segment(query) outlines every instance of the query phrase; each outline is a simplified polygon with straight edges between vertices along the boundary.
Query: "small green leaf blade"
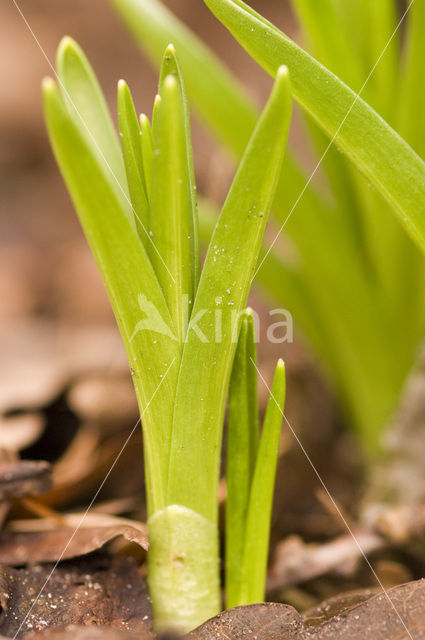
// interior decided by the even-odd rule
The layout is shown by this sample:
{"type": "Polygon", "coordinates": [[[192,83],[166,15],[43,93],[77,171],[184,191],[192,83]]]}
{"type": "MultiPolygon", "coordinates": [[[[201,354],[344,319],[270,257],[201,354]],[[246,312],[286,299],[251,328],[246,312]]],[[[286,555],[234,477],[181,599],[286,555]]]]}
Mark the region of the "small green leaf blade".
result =
{"type": "Polygon", "coordinates": [[[104,96],[94,72],[86,56],[78,44],[71,37],[65,37],[61,40],[57,53],[57,72],[60,89],[65,103],[76,126],[105,164],[109,172],[108,178],[129,219],[133,219],[132,209],[128,191],[125,169],[117,136],[104,96]]]}
{"type": "Polygon", "coordinates": [[[151,241],[149,234],[149,205],[147,197],[141,139],[142,135],[130,90],[125,81],[120,80],[118,84],[117,98],[118,114],[118,121],[121,140],[121,144],[130,196],[132,204],[136,227],[140,238],[149,254],[151,241]]]}
{"type": "Polygon", "coordinates": [[[238,604],[251,604],[264,601],[265,595],[265,582],[266,578],[273,497],[282,421],[284,408],[286,383],[285,374],[285,367],[283,361],[279,360],[277,365],[265,416],[259,445],[255,470],[252,483],[248,509],[242,570],[243,575],[242,586],[238,604]]]}
{"type": "MultiPolygon", "coordinates": [[[[164,47],[172,40],[179,53],[179,60],[185,74],[186,85],[191,104],[206,125],[236,158],[240,159],[254,127],[259,114],[246,93],[236,79],[197,35],[189,30],[165,5],[157,0],[111,0],[143,49],[157,67],[162,59],[164,47]]],[[[311,181],[308,185],[307,178],[288,149],[286,154],[272,213],[278,226],[285,225],[285,232],[294,238],[304,259],[314,263],[318,269],[325,264],[324,256],[335,255],[335,261],[350,263],[357,258],[357,250],[348,236],[341,224],[336,229],[334,212],[330,212],[325,199],[311,181]],[[315,242],[304,248],[305,228],[314,226],[315,242]],[[292,215],[295,206],[297,215],[292,215]]],[[[261,270],[270,266],[265,263],[257,276],[266,282],[261,270]]],[[[311,316],[311,311],[304,309],[304,316],[311,316]]]]}
{"type": "Polygon", "coordinates": [[[241,569],[244,545],[244,535],[251,483],[258,447],[258,401],[254,317],[251,309],[247,309],[242,316],[239,337],[233,365],[229,388],[229,402],[227,428],[226,474],[227,497],[226,502],[226,540],[225,544],[226,560],[226,607],[230,608],[238,604],[242,578],[241,569]]]}
{"type": "Polygon", "coordinates": [[[164,490],[167,484],[168,462],[174,398],[180,362],[180,351],[165,301],[150,262],[110,183],[107,169],[69,113],[53,81],[47,78],[43,85],[44,109],[49,136],[59,166],[105,284],[127,353],[139,402],[144,430],[146,464],[152,481],[147,488],[149,512],[164,507],[164,490]]]}
{"type": "Polygon", "coordinates": [[[151,125],[149,119],[145,114],[141,114],[139,119],[142,136],[142,154],[147,197],[149,201],[151,196],[151,181],[153,158],[153,141],[151,125]]]}
{"type": "Polygon", "coordinates": [[[154,148],[151,195],[151,232],[157,251],[152,257],[155,271],[164,293],[180,342],[183,342],[187,328],[187,322],[193,303],[195,292],[195,268],[193,214],[193,193],[191,173],[188,164],[187,137],[185,131],[186,114],[177,76],[167,74],[160,86],[160,100],[156,102],[153,129],[154,148]]]}
{"type": "Polygon", "coordinates": [[[157,0],[110,0],[139,43],[148,44],[147,51],[150,58],[157,67],[162,62],[164,50],[171,41],[176,46],[185,76],[188,92],[194,105],[208,123],[209,128],[225,143],[238,150],[238,155],[242,154],[256,121],[256,109],[247,101],[239,84],[215,54],[211,52],[204,43],[181,22],[177,19],[169,9],[157,0]],[[238,118],[231,117],[232,112],[238,113],[238,118]],[[247,121],[250,126],[246,132],[247,121]]]}
{"type": "Polygon", "coordinates": [[[271,206],[285,151],[291,113],[289,77],[285,67],[278,72],[272,93],[254,132],[238,170],[218,221],[210,243],[196,296],[183,355],[176,398],[174,421],[180,427],[173,430],[173,441],[170,462],[168,504],[183,504],[215,522],[217,517],[216,502],[223,418],[228,385],[234,353],[240,313],[245,306],[252,277],[259,253],[269,211],[271,206]],[[194,424],[200,435],[196,451],[193,450],[193,432],[194,424]],[[189,479],[194,477],[200,478],[195,487],[189,479]]]}
{"type": "Polygon", "coordinates": [[[204,0],[207,5],[247,51],[272,77],[281,63],[286,63],[291,73],[294,99],[308,112],[335,143],[354,163],[376,187],[396,212],[415,242],[425,251],[425,164],[398,134],[367,104],[353,92],[337,77],[321,65],[275,27],[240,0],[204,0]]]}
{"type": "Polygon", "coordinates": [[[192,216],[189,215],[189,223],[191,226],[190,239],[190,243],[192,247],[194,276],[194,294],[199,283],[200,271],[199,227],[198,218],[195,177],[192,148],[189,105],[183,76],[174,45],[169,43],[165,51],[163,62],[161,69],[159,85],[161,95],[161,88],[165,79],[169,75],[174,76],[177,80],[183,113],[183,120],[182,122],[186,140],[185,146],[188,187],[190,192],[191,200],[192,216]]]}
{"type": "MultiPolygon", "coordinates": [[[[164,49],[171,40],[178,50],[179,60],[184,73],[188,94],[193,107],[202,121],[218,140],[222,142],[235,158],[240,160],[259,116],[259,112],[238,80],[205,43],[181,21],[159,0],[110,0],[128,27],[143,50],[157,67],[161,64],[164,49]]],[[[285,155],[284,166],[281,176],[282,191],[286,195],[279,203],[282,218],[286,218],[303,189],[303,196],[297,205],[300,217],[311,210],[315,216],[325,211],[326,202],[321,193],[311,183],[306,187],[307,177],[289,150],[285,155]]]]}

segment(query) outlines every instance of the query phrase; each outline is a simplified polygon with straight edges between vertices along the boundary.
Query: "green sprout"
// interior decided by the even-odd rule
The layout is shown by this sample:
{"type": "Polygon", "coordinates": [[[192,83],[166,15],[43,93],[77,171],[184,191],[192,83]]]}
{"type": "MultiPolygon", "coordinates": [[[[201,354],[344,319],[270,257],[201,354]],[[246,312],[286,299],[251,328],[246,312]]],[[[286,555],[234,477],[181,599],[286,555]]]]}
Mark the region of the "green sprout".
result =
{"type": "MultiPolygon", "coordinates": [[[[289,309],[326,370],[338,394],[347,424],[354,428],[369,459],[381,453],[382,434],[395,407],[425,331],[425,258],[425,165],[420,156],[425,157],[425,77],[423,61],[425,54],[425,2],[415,1],[407,14],[403,39],[400,35],[397,0],[291,0],[308,53],[241,0],[204,0],[206,4],[264,70],[273,76],[281,63],[289,66],[292,92],[305,122],[305,133],[318,161],[314,176],[309,177],[292,148],[288,150],[272,208],[272,221],[280,232],[275,242],[262,250],[255,279],[268,298],[289,309]]],[[[159,0],[110,0],[153,63],[158,65],[162,49],[171,36],[178,47],[192,105],[208,129],[239,160],[259,114],[243,88],[215,53],[171,13],[159,0]]],[[[202,206],[200,220],[201,235],[208,240],[215,218],[202,206]]]]}
{"type": "Polygon", "coordinates": [[[162,63],[158,93],[153,108],[152,125],[146,115],[137,117],[130,91],[124,81],[118,83],[118,137],[94,72],[79,46],[68,37],[59,46],[57,60],[57,83],[48,77],[43,84],[45,116],[53,150],[86,236],[101,272],[127,353],[140,410],[143,433],[149,533],[148,582],[156,629],[189,630],[221,611],[218,532],[218,489],[224,416],[230,383],[227,532],[227,587],[229,604],[243,604],[264,599],[272,495],[285,393],[285,373],[282,361],[278,362],[262,430],[259,436],[253,318],[244,310],[284,156],[291,114],[291,95],[287,68],[279,68],[270,98],[249,139],[230,190],[212,234],[202,271],[200,267],[199,236],[188,108],[182,76],[173,45],[167,47],[162,63]]]}
{"type": "Polygon", "coordinates": [[[269,540],[273,490],[276,469],[285,394],[285,377],[283,360],[278,362],[269,400],[265,415],[260,438],[258,422],[256,349],[254,320],[251,312],[248,308],[242,320],[229,389],[229,405],[226,467],[227,489],[226,512],[226,603],[228,608],[239,605],[260,602],[264,599],[268,549],[263,540],[269,540]]]}

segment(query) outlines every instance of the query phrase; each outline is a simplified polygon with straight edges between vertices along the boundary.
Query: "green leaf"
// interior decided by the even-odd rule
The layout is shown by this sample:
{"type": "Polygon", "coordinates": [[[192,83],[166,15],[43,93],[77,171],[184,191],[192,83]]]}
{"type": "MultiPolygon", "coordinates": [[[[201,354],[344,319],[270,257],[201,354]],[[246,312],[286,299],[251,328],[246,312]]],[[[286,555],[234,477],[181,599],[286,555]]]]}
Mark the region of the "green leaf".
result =
{"type": "MultiPolygon", "coordinates": [[[[256,110],[228,70],[224,72],[216,57],[195,34],[191,33],[164,5],[156,0],[113,0],[114,4],[142,47],[156,64],[161,60],[163,48],[171,39],[178,48],[180,62],[185,72],[189,96],[200,117],[233,154],[240,156],[249,138],[257,117],[256,110]]],[[[294,161],[287,152],[273,207],[272,213],[278,226],[285,226],[285,232],[293,238],[301,255],[299,260],[313,264],[318,283],[328,272],[329,255],[333,257],[331,270],[336,288],[335,297],[341,290],[347,295],[355,297],[356,287],[348,291],[341,270],[332,266],[343,262],[350,273],[358,267],[358,250],[342,217],[329,207],[294,161]],[[311,229],[311,233],[305,234],[305,228],[311,229]]],[[[319,320],[309,304],[311,282],[299,278],[294,282],[294,272],[284,271],[276,250],[263,264],[261,255],[261,267],[256,276],[266,290],[286,299],[286,295],[296,303],[298,311],[296,317],[304,329],[309,326],[308,337],[318,344],[323,344],[316,337],[319,320]],[[267,277],[273,270],[274,265],[279,268],[280,285],[275,276],[267,277]]],[[[367,279],[358,278],[363,288],[370,287],[367,279]]],[[[322,326],[328,326],[325,318],[322,326]]]]}
{"type": "Polygon", "coordinates": [[[340,149],[344,151],[375,186],[395,210],[413,238],[424,251],[425,247],[425,164],[396,132],[338,78],[316,61],[276,28],[240,0],[204,0],[208,6],[259,64],[271,75],[275,75],[277,68],[283,63],[287,64],[291,73],[293,94],[294,98],[315,120],[340,149]]]}
{"type": "Polygon", "coordinates": [[[148,503],[150,511],[163,508],[167,481],[173,405],[180,360],[180,351],[176,337],[171,330],[172,324],[165,300],[147,255],[110,183],[108,170],[68,111],[53,81],[47,78],[43,86],[45,115],[50,139],[56,158],[106,287],[123,340],[131,367],[144,427],[145,458],[148,471],[148,503]]]}
{"type": "Polygon", "coordinates": [[[150,201],[151,193],[151,181],[153,158],[153,142],[151,126],[148,117],[144,114],[140,114],[140,126],[142,134],[142,151],[143,163],[147,197],[150,201]]]}
{"type": "Polygon", "coordinates": [[[93,70],[84,53],[76,42],[71,37],[64,37],[58,47],[56,63],[59,85],[64,101],[75,124],[100,159],[106,166],[109,172],[108,179],[122,208],[126,211],[127,216],[133,223],[133,215],[128,190],[124,165],[115,129],[103,94],[93,70]]]}
{"type": "Polygon", "coordinates": [[[251,310],[247,309],[242,316],[238,343],[233,364],[229,388],[229,403],[227,428],[226,477],[227,492],[226,505],[226,607],[230,608],[238,604],[242,577],[241,569],[243,554],[245,529],[251,483],[257,454],[259,433],[258,418],[258,401],[254,318],[251,310]]]}
{"type": "Polygon", "coordinates": [[[358,57],[355,54],[345,31],[343,22],[335,0],[290,0],[293,7],[306,36],[311,44],[313,52],[320,62],[332,70],[335,74],[340,76],[347,84],[355,90],[359,90],[364,79],[358,57]]]}
{"type": "Polygon", "coordinates": [[[267,219],[280,171],[287,139],[291,110],[289,79],[285,68],[278,71],[272,94],[252,136],[223,208],[208,249],[195,301],[183,355],[176,397],[174,420],[173,440],[170,461],[168,504],[183,504],[213,521],[218,517],[216,500],[220,457],[220,447],[225,404],[239,321],[238,316],[245,306],[251,280],[258,256],[267,219]],[[200,437],[195,449],[193,442],[194,424],[200,437]],[[199,478],[195,486],[191,479],[195,477],[199,478]]]}
{"type": "Polygon", "coordinates": [[[399,34],[396,30],[397,24],[397,8],[395,0],[375,0],[371,2],[367,0],[362,0],[365,10],[365,15],[369,29],[369,33],[364,33],[364,37],[367,43],[367,73],[373,72],[370,79],[369,90],[366,86],[365,99],[389,122],[393,124],[396,101],[394,97],[398,91],[397,84],[398,61],[399,55],[399,34]]]}
{"type": "MultiPolygon", "coordinates": [[[[312,46],[312,54],[354,89],[358,90],[370,75],[363,94],[382,113],[392,117],[396,103],[404,92],[395,90],[398,53],[398,38],[393,36],[396,25],[394,0],[339,2],[335,0],[292,0],[300,21],[312,46]],[[355,82],[349,66],[355,68],[355,82]],[[379,63],[371,74],[373,68],[379,59],[379,63]]],[[[390,220],[387,207],[383,204],[378,194],[371,190],[364,178],[359,178],[355,168],[332,144],[324,157],[322,165],[329,177],[333,192],[343,215],[351,226],[358,245],[362,247],[369,270],[387,293],[388,302],[394,303],[394,314],[404,310],[400,302],[406,295],[405,281],[411,279],[407,273],[410,269],[418,275],[417,249],[401,230],[397,219],[390,220]]],[[[318,143],[319,157],[323,154],[328,145],[326,136],[315,126],[310,128],[314,141],[318,143]]],[[[415,290],[409,289],[417,301],[420,297],[415,290]]]]}
{"type": "Polygon", "coordinates": [[[195,106],[217,137],[238,150],[238,155],[242,154],[256,121],[256,110],[245,98],[239,84],[214,54],[182,23],[160,2],[155,0],[111,0],[112,4],[117,10],[139,42],[149,43],[148,55],[157,67],[161,63],[164,50],[171,41],[176,46],[185,76],[188,92],[191,97],[196,96],[195,106]],[[236,109],[239,118],[229,118],[232,109],[236,109]],[[250,129],[246,132],[245,122],[250,121],[250,129]]]}
{"type": "MultiPolygon", "coordinates": [[[[156,66],[161,63],[163,51],[169,42],[173,42],[179,52],[179,60],[185,75],[186,85],[191,103],[206,126],[226,147],[239,160],[242,155],[257,121],[259,113],[237,79],[223,64],[215,54],[168,9],[159,0],[110,0],[117,10],[138,42],[156,66]]],[[[326,204],[324,199],[311,183],[306,186],[307,178],[292,155],[288,152],[285,156],[280,182],[283,196],[276,205],[280,210],[280,218],[284,219],[290,214],[293,204],[297,202],[297,216],[303,217],[305,211],[315,217],[326,216],[326,204]],[[304,195],[299,199],[301,191],[304,195]]],[[[314,261],[317,256],[309,256],[314,261]]],[[[327,223],[322,222],[322,229],[327,223]]]]}
{"type": "MultiPolygon", "coordinates": [[[[278,252],[275,246],[268,254],[256,276],[256,281],[260,284],[263,297],[267,303],[274,304],[278,301],[290,312],[311,342],[314,348],[323,347],[325,327],[319,327],[317,316],[313,315],[314,305],[310,296],[308,275],[304,273],[298,260],[294,263],[278,252]]],[[[218,214],[212,203],[200,198],[199,205],[199,223],[201,243],[207,246],[211,240],[218,214]]],[[[264,259],[266,250],[264,247],[260,250],[259,263],[264,259]]],[[[324,349],[324,357],[327,349],[324,349]]]]}
{"type": "MultiPolygon", "coordinates": [[[[333,146],[324,161],[334,189],[338,210],[317,192],[312,181],[306,189],[307,178],[287,153],[272,210],[274,221],[285,230],[284,244],[277,242],[263,263],[264,252],[260,259],[261,267],[254,278],[270,298],[290,309],[332,376],[343,405],[349,409],[348,416],[362,434],[374,433],[370,448],[376,447],[379,435],[392,408],[401,373],[400,356],[394,357],[394,366],[387,366],[383,372],[379,362],[387,362],[388,345],[396,346],[405,363],[409,359],[418,326],[422,326],[420,319],[415,320],[415,328],[407,332],[411,337],[408,347],[403,340],[389,342],[386,334],[394,335],[399,324],[393,310],[402,308],[393,292],[401,273],[400,260],[381,261],[387,241],[395,255],[402,256],[406,246],[409,254],[413,253],[403,237],[401,251],[393,237],[397,232],[398,220],[389,218],[386,210],[357,173],[355,167],[350,173],[348,157],[344,168],[340,151],[333,146]],[[369,380],[360,380],[360,387],[348,380],[358,380],[358,372],[367,369],[369,380]],[[342,321],[344,327],[337,341],[332,322],[342,321]],[[381,313],[388,319],[388,328],[382,336],[382,323],[376,321],[381,313]],[[388,265],[383,286],[379,288],[382,261],[388,265]],[[295,260],[287,260],[287,245],[295,255],[295,260]],[[391,300],[383,297],[383,291],[389,291],[391,300]],[[357,331],[360,325],[362,329],[362,339],[357,331]],[[391,290],[386,285],[393,282],[391,290]],[[354,370],[348,370],[350,362],[354,370]]],[[[160,61],[163,48],[171,39],[177,46],[181,63],[187,77],[189,97],[201,118],[234,155],[239,156],[255,123],[256,111],[229,71],[222,76],[214,54],[158,0],[113,0],[115,5],[143,49],[157,65],[160,61]],[[220,82],[225,82],[227,77],[227,89],[223,90],[220,82]]],[[[370,73],[362,40],[369,37],[364,28],[359,33],[350,9],[361,11],[358,3],[335,0],[343,26],[336,40],[347,39],[347,49],[355,50],[361,81],[370,73]]],[[[406,295],[411,291],[414,300],[421,300],[415,289],[403,287],[406,295]]],[[[341,55],[335,47],[334,57],[342,67],[341,55]]],[[[322,132],[323,150],[327,147],[327,136],[322,132]]],[[[374,92],[374,74],[367,85],[374,92]]],[[[317,11],[316,4],[310,1],[310,11],[317,11]]],[[[327,0],[318,0],[325,8],[327,0]]],[[[401,257],[401,265],[407,262],[401,257]]]]}
{"type": "MultiPolygon", "coordinates": [[[[183,114],[183,129],[185,136],[185,144],[184,151],[186,155],[186,163],[188,187],[190,191],[192,216],[189,215],[189,224],[191,225],[190,242],[192,248],[193,258],[194,282],[194,294],[199,283],[200,271],[200,259],[199,236],[196,192],[195,177],[194,172],[189,108],[185,85],[183,77],[174,46],[171,44],[166,48],[160,75],[160,88],[168,75],[174,76],[177,81],[183,114]]],[[[189,308],[192,309],[192,302],[189,308]]]]}
{"type": "Polygon", "coordinates": [[[148,253],[151,251],[150,245],[151,241],[149,234],[149,204],[147,198],[145,179],[143,165],[142,144],[141,139],[142,133],[138,121],[130,91],[126,83],[122,79],[118,84],[118,120],[121,139],[121,143],[127,178],[128,185],[138,233],[148,253]]]}
{"type": "Polygon", "coordinates": [[[425,3],[415,1],[410,10],[405,41],[405,49],[403,53],[403,61],[400,71],[399,83],[400,87],[397,93],[399,103],[398,124],[400,132],[418,153],[421,157],[425,157],[425,67],[424,63],[425,55],[425,3]]]}
{"type": "Polygon", "coordinates": [[[182,92],[177,75],[169,74],[160,83],[160,100],[156,104],[153,125],[154,154],[153,158],[151,196],[151,229],[153,240],[157,249],[157,254],[152,256],[154,267],[165,296],[180,341],[183,342],[186,332],[195,294],[195,251],[194,208],[193,170],[189,164],[190,153],[187,148],[188,139],[186,134],[187,114],[183,101],[182,92]]]}
{"type": "MultiPolygon", "coordinates": [[[[354,90],[359,90],[364,80],[363,67],[358,56],[352,47],[337,2],[333,0],[292,0],[292,4],[303,30],[304,38],[310,45],[309,49],[323,65],[327,66],[332,72],[338,75],[354,90]]],[[[329,146],[328,138],[307,115],[307,124],[310,137],[314,143],[321,161],[321,168],[325,170],[334,196],[350,227],[354,238],[361,244],[365,243],[363,224],[363,217],[356,188],[355,177],[352,172],[355,171],[349,161],[342,156],[334,145],[329,146]]]]}
{"type": "Polygon", "coordinates": [[[250,604],[265,601],[265,586],[269,548],[270,528],[275,479],[285,399],[285,369],[283,361],[279,359],[276,369],[261,435],[255,469],[251,488],[246,526],[245,541],[242,568],[243,580],[238,604],[250,604]]]}
{"type": "MultiPolygon", "coordinates": [[[[393,0],[356,0],[350,3],[343,0],[337,0],[342,20],[344,24],[344,37],[351,42],[354,54],[362,71],[362,82],[369,78],[362,97],[377,110],[381,115],[392,123],[394,113],[398,59],[399,38],[396,32],[397,22],[397,3],[393,0]]],[[[358,90],[360,87],[352,87],[358,90]]]]}

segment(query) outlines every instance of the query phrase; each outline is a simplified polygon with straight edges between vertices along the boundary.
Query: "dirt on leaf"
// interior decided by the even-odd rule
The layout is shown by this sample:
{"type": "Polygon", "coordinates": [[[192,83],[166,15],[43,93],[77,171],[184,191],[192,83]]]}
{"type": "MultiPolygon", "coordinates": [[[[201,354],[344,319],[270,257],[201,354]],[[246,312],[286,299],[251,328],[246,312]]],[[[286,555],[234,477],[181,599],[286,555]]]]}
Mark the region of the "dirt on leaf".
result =
{"type": "Polygon", "coordinates": [[[114,627],[119,630],[140,633],[151,633],[152,627],[151,612],[144,579],[141,575],[135,562],[131,558],[119,557],[111,558],[105,555],[95,554],[84,558],[54,565],[39,565],[26,569],[3,568],[0,577],[0,600],[1,612],[0,635],[8,637],[21,638],[31,632],[41,632],[70,625],[114,627]]]}
{"type": "MultiPolygon", "coordinates": [[[[248,637],[254,640],[414,640],[425,639],[425,580],[419,580],[395,587],[384,593],[380,593],[354,606],[347,605],[346,596],[341,605],[342,609],[337,613],[334,601],[330,619],[324,618],[318,625],[310,613],[303,618],[294,608],[287,605],[274,603],[257,604],[235,608],[224,612],[200,626],[187,636],[187,640],[242,640],[248,637]]],[[[327,604],[321,606],[322,612],[326,612],[327,604]]]]}

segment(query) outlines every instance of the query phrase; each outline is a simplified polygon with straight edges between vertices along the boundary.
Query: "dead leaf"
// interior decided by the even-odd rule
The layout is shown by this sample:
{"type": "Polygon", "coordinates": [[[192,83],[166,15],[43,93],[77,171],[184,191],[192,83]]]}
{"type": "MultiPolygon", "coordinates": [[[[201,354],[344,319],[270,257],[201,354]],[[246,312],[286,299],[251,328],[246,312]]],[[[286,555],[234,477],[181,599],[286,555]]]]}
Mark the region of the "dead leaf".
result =
{"type": "Polygon", "coordinates": [[[0,563],[17,566],[39,563],[53,562],[77,557],[88,554],[103,547],[107,543],[121,536],[147,550],[148,546],[147,533],[145,525],[131,520],[98,514],[79,514],[75,514],[62,516],[63,526],[58,528],[57,523],[48,519],[28,520],[9,523],[9,529],[0,533],[0,563]]]}
{"type": "Polygon", "coordinates": [[[52,573],[53,565],[37,566],[26,570],[2,568],[3,585],[0,582],[1,594],[6,595],[4,609],[4,619],[0,627],[0,635],[21,638],[29,632],[39,631],[71,625],[97,626],[104,625],[123,630],[139,632],[151,632],[152,619],[145,583],[139,572],[136,564],[132,559],[123,557],[112,558],[96,554],[86,558],[60,563],[52,573]]]}
{"type": "Polygon", "coordinates": [[[367,554],[384,548],[389,545],[384,538],[368,528],[359,528],[354,530],[355,540],[351,534],[342,535],[324,544],[306,543],[298,536],[290,536],[278,544],[270,571],[267,583],[267,591],[271,592],[292,586],[328,573],[335,570],[341,573],[351,572],[362,556],[360,549],[367,554]]]}
{"type": "Polygon", "coordinates": [[[40,413],[32,412],[20,413],[5,418],[0,416],[0,447],[10,451],[17,452],[32,445],[39,438],[43,431],[44,425],[43,417],[40,413]]]}
{"type": "Polygon", "coordinates": [[[136,398],[131,378],[125,370],[125,375],[116,373],[107,375],[103,371],[79,377],[72,385],[67,394],[68,405],[79,416],[82,421],[100,425],[109,432],[118,426],[134,423],[138,417],[138,410],[136,398]]]}
{"type": "Polygon", "coordinates": [[[342,593],[327,599],[316,606],[305,611],[302,616],[305,623],[312,626],[318,626],[335,616],[341,615],[355,606],[363,602],[380,593],[380,588],[374,589],[361,589],[342,593]]]}
{"type": "MultiPolygon", "coordinates": [[[[316,620],[319,614],[317,608],[315,617],[311,611],[304,620],[292,607],[281,604],[258,604],[235,608],[224,612],[200,626],[185,637],[189,640],[244,640],[248,637],[257,640],[378,640],[418,640],[425,637],[425,579],[394,587],[385,593],[380,593],[354,606],[347,601],[342,611],[327,620],[322,612],[322,621],[316,620]]],[[[322,609],[333,605],[324,603],[322,609]]]]}
{"type": "Polygon", "coordinates": [[[70,625],[64,628],[48,629],[40,632],[30,633],[25,636],[25,640],[118,640],[153,640],[155,636],[152,631],[143,629],[136,631],[126,631],[119,629],[108,627],[91,626],[89,627],[70,625]]]}
{"type": "Polygon", "coordinates": [[[287,605],[274,603],[265,603],[238,607],[228,610],[209,620],[202,625],[185,636],[189,640],[239,640],[245,640],[249,638],[259,640],[301,640],[304,626],[301,617],[295,609],[287,605]]]}
{"type": "Polygon", "coordinates": [[[405,544],[415,538],[423,537],[425,533],[425,504],[415,504],[395,507],[384,510],[380,515],[376,523],[376,529],[393,543],[399,545],[405,544]]]}
{"type": "Polygon", "coordinates": [[[2,346],[2,368],[0,372],[0,413],[6,413],[13,409],[24,409],[48,405],[74,379],[86,372],[107,370],[110,375],[115,372],[129,371],[123,347],[118,333],[115,328],[105,327],[80,327],[59,325],[55,322],[32,321],[17,321],[13,325],[0,323],[0,339],[2,346]]]}
{"type": "Polygon", "coordinates": [[[316,640],[358,640],[376,640],[381,638],[387,640],[418,640],[425,637],[425,580],[420,580],[395,587],[389,590],[385,594],[381,593],[354,607],[344,614],[335,616],[318,629],[316,640]]]}
{"type": "Polygon", "coordinates": [[[30,495],[38,495],[47,492],[51,487],[52,480],[51,475],[51,467],[47,462],[39,461],[28,461],[22,460],[9,463],[0,464],[0,500],[6,500],[24,497],[30,495]]]}

